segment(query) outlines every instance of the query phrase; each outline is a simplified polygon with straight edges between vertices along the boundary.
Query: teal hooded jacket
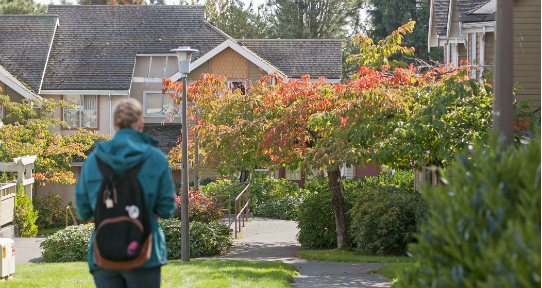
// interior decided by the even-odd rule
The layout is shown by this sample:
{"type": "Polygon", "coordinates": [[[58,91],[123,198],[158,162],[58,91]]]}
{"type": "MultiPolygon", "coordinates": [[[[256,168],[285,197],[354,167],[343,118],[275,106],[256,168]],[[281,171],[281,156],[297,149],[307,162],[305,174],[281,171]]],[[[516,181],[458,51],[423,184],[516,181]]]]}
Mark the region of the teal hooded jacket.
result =
{"type": "MultiPolygon", "coordinates": [[[[94,215],[96,200],[103,178],[97,166],[96,156],[113,168],[116,173],[121,173],[135,166],[142,161],[145,161],[137,176],[145,196],[146,203],[150,214],[153,239],[151,258],[140,268],[149,268],[167,264],[167,249],[164,234],[157,222],[155,215],[164,218],[170,218],[176,210],[174,186],[168,162],[164,155],[156,146],[158,142],[145,134],[130,128],[125,128],[117,131],[112,140],[98,143],[95,149],[85,161],[75,189],[77,212],[85,222],[94,215]]],[[[98,269],[94,261],[92,245],[90,245],[87,260],[91,271],[98,269]]],[[[94,234],[90,240],[92,244],[94,234]]]]}

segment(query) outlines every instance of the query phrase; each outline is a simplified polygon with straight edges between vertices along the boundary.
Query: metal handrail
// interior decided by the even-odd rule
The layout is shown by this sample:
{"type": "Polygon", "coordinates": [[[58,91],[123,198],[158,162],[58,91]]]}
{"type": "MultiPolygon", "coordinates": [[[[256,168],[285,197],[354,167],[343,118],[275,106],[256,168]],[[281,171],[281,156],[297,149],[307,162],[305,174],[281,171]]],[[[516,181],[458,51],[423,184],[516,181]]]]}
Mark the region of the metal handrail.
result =
{"type": "Polygon", "coordinates": [[[69,211],[71,215],[75,226],[77,225],[76,219],[73,213],[70,208],[70,206],[67,206],[66,209],[66,227],[70,226],[68,224],[68,211],[69,211]]]}
{"type": "MultiPolygon", "coordinates": [[[[234,213],[235,238],[237,238],[237,232],[241,232],[241,220],[243,228],[245,225],[245,220],[248,221],[248,216],[250,212],[250,195],[251,190],[250,188],[251,184],[248,182],[243,182],[236,185],[232,186],[217,193],[211,195],[211,198],[219,197],[219,203],[214,206],[217,207],[222,207],[223,204],[228,203],[228,217],[229,225],[231,225],[231,196],[226,194],[220,194],[226,191],[242,185],[248,185],[243,190],[234,200],[234,213]],[[228,197],[228,201],[221,202],[223,197],[228,197]]],[[[226,209],[218,209],[221,211],[226,211],[226,209]]]]}

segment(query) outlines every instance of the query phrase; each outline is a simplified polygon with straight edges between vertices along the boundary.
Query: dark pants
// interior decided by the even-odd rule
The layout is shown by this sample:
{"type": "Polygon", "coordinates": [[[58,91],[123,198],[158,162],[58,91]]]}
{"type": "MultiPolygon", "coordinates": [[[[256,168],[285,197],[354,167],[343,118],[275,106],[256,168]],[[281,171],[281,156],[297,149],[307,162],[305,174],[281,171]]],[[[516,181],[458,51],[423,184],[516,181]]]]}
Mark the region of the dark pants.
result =
{"type": "Polygon", "coordinates": [[[93,276],[97,288],[136,288],[140,287],[145,288],[156,288],[160,287],[161,271],[161,266],[156,267],[135,269],[128,271],[123,271],[104,269],[99,269],[91,272],[93,276]]]}

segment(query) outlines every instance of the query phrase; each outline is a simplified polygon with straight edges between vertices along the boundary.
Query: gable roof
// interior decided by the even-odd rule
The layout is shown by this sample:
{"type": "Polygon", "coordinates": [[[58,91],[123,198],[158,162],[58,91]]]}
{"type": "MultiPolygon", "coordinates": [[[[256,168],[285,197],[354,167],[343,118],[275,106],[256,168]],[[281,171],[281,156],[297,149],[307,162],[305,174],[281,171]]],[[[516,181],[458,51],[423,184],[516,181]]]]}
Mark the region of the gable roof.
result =
{"type": "Polygon", "coordinates": [[[170,50],[182,46],[188,46],[201,51],[193,56],[194,61],[230,37],[204,20],[205,6],[169,5],[50,5],[47,12],[48,15],[58,15],[60,25],[55,37],[42,89],[47,90],[129,90],[137,54],[171,54],[170,50]]]}
{"type": "Polygon", "coordinates": [[[486,4],[487,4],[492,0],[461,0],[463,1],[458,1],[459,21],[464,23],[467,22],[472,22],[491,21],[495,20],[495,14],[474,14],[472,13],[486,4]]]}
{"type": "MultiPolygon", "coordinates": [[[[264,70],[269,74],[276,72],[285,77],[287,76],[271,64],[267,62],[250,50],[240,45],[236,41],[228,39],[222,43],[213,49],[190,64],[190,71],[195,69],[221,52],[228,48],[232,49],[256,65],[264,70]]],[[[181,78],[181,73],[178,72],[169,78],[173,80],[177,80],[181,78]]]]}
{"type": "Polygon", "coordinates": [[[293,78],[299,78],[303,75],[309,74],[318,77],[325,77],[329,79],[340,79],[342,74],[342,40],[332,39],[243,39],[237,41],[247,47],[257,55],[263,59],[270,62],[274,66],[278,68],[285,74],[293,78]]]}
{"type": "Polygon", "coordinates": [[[0,56],[0,65],[4,66],[6,70],[9,70],[9,74],[17,76],[19,81],[25,83],[32,92],[37,93],[39,91],[51,46],[57,25],[58,18],[54,16],[40,15],[0,15],[0,56]]]}
{"type": "MultiPolygon", "coordinates": [[[[437,33],[437,35],[446,35],[449,10],[450,2],[452,0],[433,0],[433,8],[434,14],[432,15],[434,18],[435,25],[437,33]]],[[[428,32],[431,33],[431,31],[428,32]]]]}
{"type": "Polygon", "coordinates": [[[27,87],[21,82],[8,72],[4,67],[0,65],[0,81],[7,85],[8,86],[16,92],[22,96],[27,99],[35,99],[42,100],[42,97],[36,94],[27,87]]]}

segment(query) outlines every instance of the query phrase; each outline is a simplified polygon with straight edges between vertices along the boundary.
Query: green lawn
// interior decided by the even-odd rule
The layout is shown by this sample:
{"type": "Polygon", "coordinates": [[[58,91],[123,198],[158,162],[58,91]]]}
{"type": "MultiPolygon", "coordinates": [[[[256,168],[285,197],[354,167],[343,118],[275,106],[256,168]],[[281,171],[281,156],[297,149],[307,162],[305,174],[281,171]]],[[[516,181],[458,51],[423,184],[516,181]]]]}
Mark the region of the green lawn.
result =
{"type": "MultiPolygon", "coordinates": [[[[162,268],[162,287],[238,287],[242,286],[257,287],[288,287],[297,273],[294,266],[278,262],[261,262],[212,259],[213,260],[191,260],[190,262],[172,261],[162,268]]],[[[95,287],[92,277],[88,270],[87,262],[73,262],[71,263],[49,263],[16,265],[16,272],[13,279],[1,284],[2,288],[9,287],[95,287]]]]}
{"type": "Polygon", "coordinates": [[[396,279],[400,275],[402,271],[406,269],[407,270],[414,268],[416,264],[417,263],[392,263],[380,268],[381,269],[374,269],[368,270],[365,272],[366,274],[373,273],[378,274],[385,278],[390,279],[396,279]]]}
{"type": "Polygon", "coordinates": [[[51,228],[39,230],[38,229],[37,236],[44,236],[51,235],[58,231],[67,228],[65,227],[58,227],[56,228],[51,228]]]}
{"type": "Polygon", "coordinates": [[[385,256],[371,255],[368,253],[363,251],[342,249],[332,249],[330,250],[302,250],[297,253],[298,256],[306,259],[320,261],[343,262],[375,263],[385,263],[408,262],[415,262],[415,260],[409,257],[405,256],[385,256]]]}

